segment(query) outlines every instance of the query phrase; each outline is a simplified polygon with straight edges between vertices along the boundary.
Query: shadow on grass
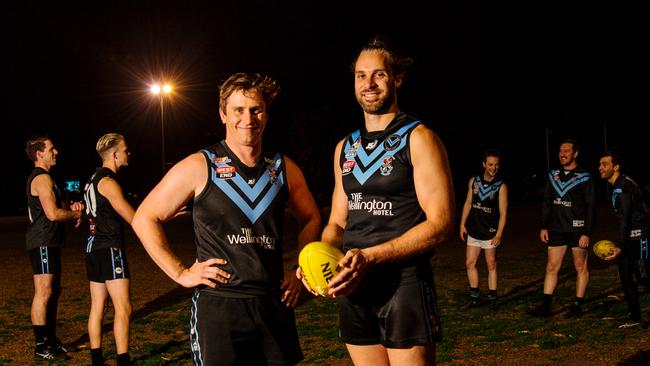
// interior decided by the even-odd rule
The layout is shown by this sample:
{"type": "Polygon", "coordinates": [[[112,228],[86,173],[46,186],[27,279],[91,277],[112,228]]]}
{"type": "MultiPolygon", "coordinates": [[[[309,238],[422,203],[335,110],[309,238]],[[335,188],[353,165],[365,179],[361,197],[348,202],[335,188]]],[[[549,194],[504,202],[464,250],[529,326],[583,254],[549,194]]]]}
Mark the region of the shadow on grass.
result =
{"type": "Polygon", "coordinates": [[[650,362],[650,350],[642,350],[644,351],[639,351],[633,355],[627,358],[621,362],[616,365],[621,366],[647,366],[650,362]]]}

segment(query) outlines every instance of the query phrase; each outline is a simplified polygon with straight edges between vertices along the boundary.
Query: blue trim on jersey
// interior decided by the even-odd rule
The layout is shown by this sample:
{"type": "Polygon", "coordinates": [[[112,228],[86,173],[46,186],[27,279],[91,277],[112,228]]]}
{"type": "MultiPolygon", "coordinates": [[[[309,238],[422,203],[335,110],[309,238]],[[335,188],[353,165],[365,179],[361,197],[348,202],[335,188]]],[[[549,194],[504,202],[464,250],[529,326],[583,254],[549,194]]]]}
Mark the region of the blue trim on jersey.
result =
{"type": "Polygon", "coordinates": [[[481,201],[485,201],[485,199],[491,197],[498,192],[503,181],[497,181],[486,187],[481,183],[483,182],[480,176],[476,176],[474,183],[474,188],[478,188],[478,196],[481,201]]]}
{"type": "MultiPolygon", "coordinates": [[[[213,183],[233,201],[240,209],[245,216],[254,224],[261,215],[265,212],[284,185],[284,181],[283,174],[279,174],[275,182],[271,182],[270,174],[267,173],[271,168],[277,171],[281,163],[281,156],[278,152],[273,158],[273,162],[268,165],[266,170],[267,174],[263,174],[251,188],[239,173],[228,180],[234,183],[244,194],[251,202],[249,203],[225,180],[217,177],[216,169],[212,169],[211,179],[213,183]],[[268,185],[270,187],[256,206],[254,206],[254,202],[265,190],[268,185]]],[[[213,162],[216,155],[206,150],[203,150],[213,162]]],[[[219,167],[229,166],[228,164],[216,162],[215,165],[219,167]]]]}
{"type": "MultiPolygon", "coordinates": [[[[369,156],[360,144],[356,149],[356,160],[361,164],[356,164],[352,170],[353,176],[356,178],[360,185],[362,185],[380,168],[383,163],[384,158],[390,155],[391,156],[398,152],[406,145],[408,138],[407,134],[409,129],[420,122],[419,120],[404,126],[394,133],[395,134],[401,137],[399,145],[391,151],[385,151],[384,144],[380,144],[369,156]],[[362,169],[361,165],[365,166],[362,169]],[[381,155],[380,159],[377,158],[381,155]]],[[[352,145],[350,144],[350,140],[354,143],[360,137],[360,129],[351,134],[351,139],[348,139],[345,146],[344,151],[352,150],[352,145]]],[[[397,143],[397,140],[390,140],[386,139],[385,141],[391,146],[397,143]]]]}
{"type": "Polygon", "coordinates": [[[623,192],[624,191],[620,188],[617,188],[613,190],[611,201],[612,205],[612,208],[615,208],[615,203],[617,199],[619,194],[623,192]]]}
{"type": "Polygon", "coordinates": [[[198,321],[198,307],[197,302],[201,292],[196,291],[192,298],[192,301],[190,323],[190,349],[192,356],[193,364],[198,366],[203,365],[203,358],[199,341],[199,337],[197,325],[198,321]]]}
{"type": "Polygon", "coordinates": [[[642,238],[644,239],[640,239],[640,259],[643,260],[648,260],[650,248],[649,247],[648,238],[642,238]]]}
{"type": "Polygon", "coordinates": [[[40,247],[41,265],[41,273],[44,274],[49,274],[49,256],[48,247],[40,247]]]}
{"type": "Polygon", "coordinates": [[[591,175],[587,172],[580,173],[571,179],[563,183],[560,179],[555,179],[555,177],[559,175],[559,171],[555,170],[550,172],[549,173],[550,182],[557,193],[561,198],[573,188],[578,185],[591,179],[591,175]]]}
{"type": "Polygon", "coordinates": [[[89,236],[87,240],[87,244],[86,253],[90,253],[92,251],[92,247],[95,237],[96,236],[89,236]]]}

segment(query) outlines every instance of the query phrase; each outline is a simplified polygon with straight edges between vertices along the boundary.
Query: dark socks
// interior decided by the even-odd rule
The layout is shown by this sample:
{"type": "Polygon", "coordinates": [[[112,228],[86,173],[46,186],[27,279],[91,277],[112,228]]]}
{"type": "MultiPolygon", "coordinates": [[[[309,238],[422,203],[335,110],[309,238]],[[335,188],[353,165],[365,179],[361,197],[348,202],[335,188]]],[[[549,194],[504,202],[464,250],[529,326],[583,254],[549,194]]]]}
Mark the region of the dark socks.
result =
{"type": "Polygon", "coordinates": [[[488,299],[492,300],[496,300],[497,298],[497,290],[488,290],[488,299]]]}
{"type": "Polygon", "coordinates": [[[131,365],[129,353],[127,351],[126,353],[118,354],[117,355],[117,366],[127,366],[131,365]]]}
{"type": "Polygon", "coordinates": [[[104,364],[104,360],[101,348],[92,348],[90,349],[91,355],[92,366],[103,366],[104,364]]]}
{"type": "Polygon", "coordinates": [[[581,306],[584,302],[584,298],[576,297],[574,302],[573,305],[577,307],[581,306]]]}
{"type": "Polygon", "coordinates": [[[553,295],[551,294],[544,294],[543,296],[542,303],[542,307],[545,309],[550,309],[551,304],[553,295]]]}
{"type": "Polygon", "coordinates": [[[474,299],[475,299],[479,298],[480,294],[479,288],[478,287],[474,288],[470,287],[470,297],[474,299]]]}
{"type": "Polygon", "coordinates": [[[44,325],[34,325],[33,328],[35,339],[36,346],[44,346],[46,342],[47,336],[47,327],[44,325]]]}

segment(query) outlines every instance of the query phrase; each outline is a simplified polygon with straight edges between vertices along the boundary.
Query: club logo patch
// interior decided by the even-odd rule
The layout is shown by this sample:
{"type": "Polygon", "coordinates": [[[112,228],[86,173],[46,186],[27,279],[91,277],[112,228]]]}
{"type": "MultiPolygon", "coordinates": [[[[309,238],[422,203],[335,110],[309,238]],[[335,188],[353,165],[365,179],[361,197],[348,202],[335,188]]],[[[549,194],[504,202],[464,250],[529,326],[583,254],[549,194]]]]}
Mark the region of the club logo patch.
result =
{"type": "Polygon", "coordinates": [[[395,160],[392,156],[388,156],[384,158],[383,163],[380,168],[380,171],[381,175],[386,176],[390,175],[393,169],[393,167],[392,162],[395,160]]]}
{"type": "Polygon", "coordinates": [[[386,138],[383,144],[386,151],[391,151],[397,149],[400,145],[402,137],[396,134],[392,134],[386,138]]]}
{"type": "Polygon", "coordinates": [[[233,166],[222,166],[214,168],[217,174],[217,176],[221,179],[230,179],[234,177],[236,173],[236,168],[233,166]]]}
{"type": "Polygon", "coordinates": [[[356,164],[357,163],[353,160],[348,160],[346,161],[345,161],[342,167],[342,175],[345,175],[350,173],[356,164]]]}

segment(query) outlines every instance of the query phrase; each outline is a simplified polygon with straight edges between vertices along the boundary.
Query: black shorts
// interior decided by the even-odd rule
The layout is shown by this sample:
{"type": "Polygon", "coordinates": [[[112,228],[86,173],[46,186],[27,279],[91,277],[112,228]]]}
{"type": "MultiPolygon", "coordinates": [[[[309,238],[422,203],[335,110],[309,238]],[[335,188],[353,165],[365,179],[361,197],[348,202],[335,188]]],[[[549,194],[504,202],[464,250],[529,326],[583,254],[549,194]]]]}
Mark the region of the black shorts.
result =
{"type": "Polygon", "coordinates": [[[28,251],[28,255],[31,261],[33,273],[34,275],[43,274],[61,275],[61,248],[41,246],[42,247],[35,248],[28,251]]]}
{"type": "Polygon", "coordinates": [[[126,279],[130,278],[130,273],[125,252],[123,248],[102,248],[86,253],[86,263],[87,277],[89,281],[103,283],[108,280],[122,279],[126,279]]]}
{"type": "Polygon", "coordinates": [[[549,240],[547,246],[552,247],[568,246],[571,248],[579,248],[579,239],[583,234],[579,232],[557,232],[549,231],[549,240]]]}
{"type": "Polygon", "coordinates": [[[294,365],[303,359],[295,323],[294,311],[281,303],[278,296],[243,298],[228,298],[197,291],[192,298],[190,325],[190,342],[193,364],[198,365],[294,365]]]}
{"type": "Polygon", "coordinates": [[[441,340],[441,327],[434,286],[433,282],[416,281],[400,285],[390,291],[393,293],[375,293],[356,296],[362,294],[353,294],[342,299],[340,303],[340,337],[346,344],[361,345],[368,345],[381,344],[388,348],[398,348],[435,343],[441,340]]]}

